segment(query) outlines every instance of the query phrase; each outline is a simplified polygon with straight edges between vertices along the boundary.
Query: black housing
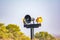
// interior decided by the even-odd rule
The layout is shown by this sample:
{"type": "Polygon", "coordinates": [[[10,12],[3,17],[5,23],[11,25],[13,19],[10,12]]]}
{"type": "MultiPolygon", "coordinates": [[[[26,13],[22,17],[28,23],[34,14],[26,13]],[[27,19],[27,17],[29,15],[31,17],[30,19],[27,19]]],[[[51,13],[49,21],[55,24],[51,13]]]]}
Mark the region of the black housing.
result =
{"type": "Polygon", "coordinates": [[[26,15],[24,18],[26,23],[30,23],[31,21],[31,16],[30,15],[26,15]]]}

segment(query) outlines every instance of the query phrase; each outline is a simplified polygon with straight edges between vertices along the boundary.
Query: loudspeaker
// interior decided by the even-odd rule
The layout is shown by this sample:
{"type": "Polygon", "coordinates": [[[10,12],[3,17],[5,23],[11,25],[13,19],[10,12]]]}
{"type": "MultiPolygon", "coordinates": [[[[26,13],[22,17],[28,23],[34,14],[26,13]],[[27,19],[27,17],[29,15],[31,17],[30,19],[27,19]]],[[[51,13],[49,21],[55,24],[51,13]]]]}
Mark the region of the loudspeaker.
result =
{"type": "Polygon", "coordinates": [[[31,21],[31,16],[30,15],[26,15],[24,18],[24,19],[26,23],[30,23],[31,21]]]}

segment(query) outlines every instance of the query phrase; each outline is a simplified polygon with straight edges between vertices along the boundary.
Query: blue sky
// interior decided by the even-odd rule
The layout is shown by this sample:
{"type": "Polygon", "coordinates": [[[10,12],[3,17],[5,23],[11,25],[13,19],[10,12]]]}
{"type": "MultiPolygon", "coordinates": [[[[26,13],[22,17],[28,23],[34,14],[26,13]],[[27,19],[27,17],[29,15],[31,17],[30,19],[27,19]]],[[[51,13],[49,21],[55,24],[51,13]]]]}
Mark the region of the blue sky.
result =
{"type": "Polygon", "coordinates": [[[26,14],[28,14],[35,18],[39,17],[40,15],[43,19],[42,26],[38,28],[36,28],[34,29],[34,33],[41,31],[46,31],[52,34],[60,35],[60,31],[59,33],[60,27],[60,1],[58,0],[0,0],[0,22],[7,24],[6,25],[11,23],[12,24],[16,24],[20,26],[22,32],[23,32],[27,35],[29,36],[30,34],[30,29],[24,28],[23,24],[22,19],[26,14]]]}

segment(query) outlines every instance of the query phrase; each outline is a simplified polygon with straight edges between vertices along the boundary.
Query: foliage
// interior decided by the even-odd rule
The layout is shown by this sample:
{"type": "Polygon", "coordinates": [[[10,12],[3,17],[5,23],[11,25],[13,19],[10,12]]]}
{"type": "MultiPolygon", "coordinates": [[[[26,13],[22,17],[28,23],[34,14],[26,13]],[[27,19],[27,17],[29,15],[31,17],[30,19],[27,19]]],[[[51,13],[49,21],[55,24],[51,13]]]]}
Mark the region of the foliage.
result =
{"type": "Polygon", "coordinates": [[[27,36],[23,34],[25,33],[22,33],[19,27],[20,26],[18,26],[15,24],[10,24],[6,26],[2,23],[0,23],[0,39],[5,40],[29,40],[31,39],[27,36]]]}
{"type": "Polygon", "coordinates": [[[35,34],[35,38],[38,38],[40,40],[55,40],[55,38],[50,34],[47,33],[49,32],[39,32],[35,34]]]}
{"type": "Polygon", "coordinates": [[[24,35],[22,35],[21,38],[21,40],[30,40],[30,38],[24,35]]]}
{"type": "Polygon", "coordinates": [[[4,24],[5,23],[0,23],[0,26],[3,26],[4,24]]]}
{"type": "Polygon", "coordinates": [[[8,29],[7,31],[6,26],[3,25],[5,24],[0,23],[0,38],[7,38],[9,36],[7,35],[8,29]]]}
{"type": "Polygon", "coordinates": [[[10,24],[6,27],[9,31],[10,32],[15,32],[20,31],[19,26],[18,26],[14,24],[10,24]]]}

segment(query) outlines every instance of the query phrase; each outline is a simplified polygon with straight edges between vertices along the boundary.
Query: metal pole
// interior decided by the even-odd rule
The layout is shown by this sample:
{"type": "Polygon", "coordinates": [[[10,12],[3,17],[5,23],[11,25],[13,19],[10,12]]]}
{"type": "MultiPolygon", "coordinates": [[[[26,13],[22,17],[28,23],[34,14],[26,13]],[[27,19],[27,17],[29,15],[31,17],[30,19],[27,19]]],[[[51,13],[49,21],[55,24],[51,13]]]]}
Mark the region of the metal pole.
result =
{"type": "Polygon", "coordinates": [[[34,36],[34,28],[31,28],[31,40],[33,40],[34,36]]]}
{"type": "Polygon", "coordinates": [[[32,27],[31,30],[31,40],[33,39],[32,36],[32,27]]]}
{"type": "MultiPolygon", "coordinates": [[[[31,28],[31,40],[35,39],[34,38],[34,28],[31,28]]],[[[34,25],[34,21],[33,19],[33,23],[34,25]]]]}

